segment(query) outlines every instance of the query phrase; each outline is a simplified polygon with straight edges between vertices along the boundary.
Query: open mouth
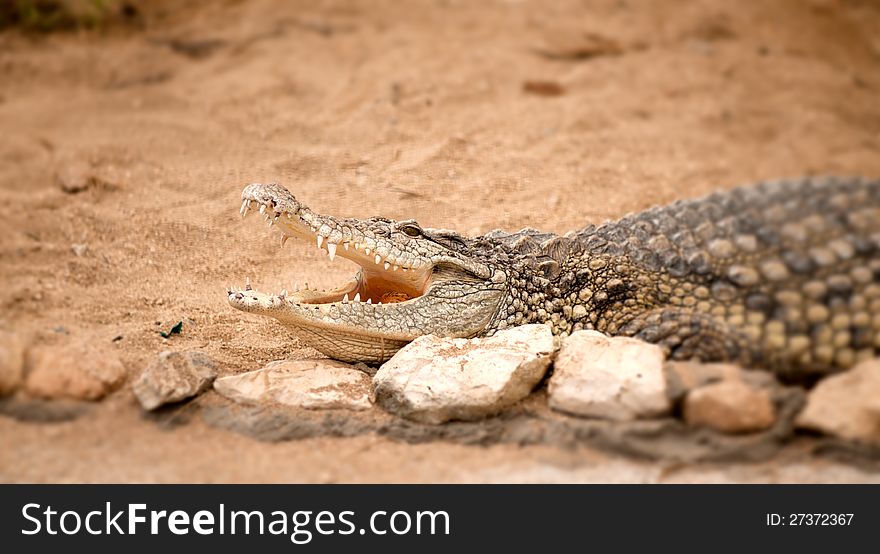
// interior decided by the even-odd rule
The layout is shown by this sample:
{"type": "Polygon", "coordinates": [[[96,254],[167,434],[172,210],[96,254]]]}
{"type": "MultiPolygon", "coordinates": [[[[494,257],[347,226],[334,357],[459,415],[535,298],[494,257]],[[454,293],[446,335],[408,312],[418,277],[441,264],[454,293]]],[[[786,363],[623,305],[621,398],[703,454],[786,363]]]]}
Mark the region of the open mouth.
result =
{"type": "Polygon", "coordinates": [[[437,240],[451,240],[434,230],[422,229],[413,221],[396,222],[382,218],[342,219],[317,214],[301,203],[285,188],[276,184],[252,184],[243,189],[240,213],[244,218],[251,211],[258,212],[279,232],[282,246],[291,236],[313,243],[333,260],[338,256],[354,262],[360,269],[348,281],[330,290],[315,290],[305,286],[272,294],[255,291],[248,284],[243,290],[227,290],[229,305],[242,311],[273,318],[289,329],[304,343],[335,359],[355,362],[382,363],[410,341],[424,334],[458,337],[473,337],[487,326],[499,304],[504,274],[493,275],[486,265],[457,257],[437,240]]]}
{"type": "MultiPolygon", "coordinates": [[[[265,187],[255,188],[248,187],[242,194],[241,214],[244,219],[252,210],[264,216],[267,222],[281,233],[280,242],[282,247],[290,237],[296,237],[313,243],[333,261],[337,257],[345,258],[360,266],[356,274],[344,284],[330,290],[316,290],[294,284],[293,291],[283,290],[275,297],[302,305],[327,306],[334,304],[362,303],[369,305],[395,304],[412,301],[424,295],[431,283],[432,269],[421,259],[388,249],[373,237],[357,233],[343,220],[320,216],[298,203],[288,206],[264,193],[265,187]]],[[[228,290],[231,300],[244,300],[244,291],[228,290]]],[[[245,291],[251,290],[248,284],[245,291]]]]}

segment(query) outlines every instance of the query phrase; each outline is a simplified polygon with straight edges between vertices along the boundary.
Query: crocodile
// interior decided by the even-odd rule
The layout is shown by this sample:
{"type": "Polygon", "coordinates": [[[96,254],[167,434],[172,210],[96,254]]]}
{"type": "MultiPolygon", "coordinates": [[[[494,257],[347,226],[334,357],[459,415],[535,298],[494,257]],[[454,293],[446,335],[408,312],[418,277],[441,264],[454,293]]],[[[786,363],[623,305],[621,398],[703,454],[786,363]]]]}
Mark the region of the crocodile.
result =
{"type": "Polygon", "coordinates": [[[312,241],[332,259],[338,256],[355,262],[361,269],[347,282],[327,292],[309,289],[264,293],[248,287],[227,290],[229,304],[245,312],[272,317],[291,330],[304,343],[339,361],[380,364],[417,336],[478,337],[523,324],[544,323],[559,337],[584,329],[637,338],[660,345],[670,358],[726,361],[773,371],[786,378],[805,379],[843,370],[880,352],[880,179],[811,177],[759,183],[647,210],[560,236],[528,228],[512,233],[497,230],[473,238],[447,230],[424,228],[414,220],[396,221],[387,218],[345,219],[315,213],[280,184],[250,184],[242,191],[241,216],[256,208],[281,232],[281,245],[292,236],[312,241]]]}

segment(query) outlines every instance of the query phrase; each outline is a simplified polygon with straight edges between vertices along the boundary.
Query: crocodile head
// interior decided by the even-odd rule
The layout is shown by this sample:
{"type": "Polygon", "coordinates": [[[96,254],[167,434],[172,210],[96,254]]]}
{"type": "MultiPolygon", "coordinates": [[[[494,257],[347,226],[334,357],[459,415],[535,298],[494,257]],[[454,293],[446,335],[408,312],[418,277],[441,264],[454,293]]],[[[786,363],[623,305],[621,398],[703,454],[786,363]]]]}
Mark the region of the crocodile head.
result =
{"type": "Polygon", "coordinates": [[[293,331],[301,341],[332,358],[351,362],[382,363],[407,343],[422,335],[431,334],[453,337],[471,337],[483,333],[494,319],[507,289],[505,271],[492,263],[491,243],[464,237],[452,232],[422,228],[414,221],[395,221],[383,218],[343,219],[317,214],[301,203],[285,188],[276,184],[251,184],[242,191],[241,213],[244,218],[250,209],[257,209],[282,233],[281,245],[291,236],[308,240],[326,252],[331,260],[337,257],[346,258],[361,267],[350,280],[329,291],[304,290],[282,291],[276,294],[254,291],[249,285],[243,290],[228,290],[228,301],[233,307],[246,312],[272,317],[293,331]]]}

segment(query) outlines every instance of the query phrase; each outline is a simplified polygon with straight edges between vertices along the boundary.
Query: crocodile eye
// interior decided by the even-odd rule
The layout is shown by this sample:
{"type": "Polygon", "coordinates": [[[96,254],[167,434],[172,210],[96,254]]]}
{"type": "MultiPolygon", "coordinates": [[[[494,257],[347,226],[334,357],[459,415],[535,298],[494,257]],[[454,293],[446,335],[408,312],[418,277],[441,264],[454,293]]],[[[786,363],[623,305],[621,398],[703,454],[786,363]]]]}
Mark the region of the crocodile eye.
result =
{"type": "Polygon", "coordinates": [[[417,237],[422,235],[422,230],[417,224],[413,223],[407,223],[399,225],[399,229],[407,235],[411,237],[417,237]]]}

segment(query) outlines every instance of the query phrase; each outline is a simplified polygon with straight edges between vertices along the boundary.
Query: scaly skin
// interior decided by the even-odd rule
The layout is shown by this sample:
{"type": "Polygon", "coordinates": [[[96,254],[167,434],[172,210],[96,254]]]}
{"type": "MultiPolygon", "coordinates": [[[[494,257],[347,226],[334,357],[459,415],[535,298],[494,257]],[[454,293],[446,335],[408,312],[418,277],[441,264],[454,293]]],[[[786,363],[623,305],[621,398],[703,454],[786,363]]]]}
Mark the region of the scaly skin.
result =
{"type": "Polygon", "coordinates": [[[284,234],[319,239],[319,246],[361,264],[362,270],[352,282],[332,292],[304,291],[274,295],[249,290],[229,292],[229,303],[245,311],[271,316],[292,329],[303,342],[338,360],[380,363],[420,334],[460,337],[484,336],[521,323],[547,323],[558,336],[582,329],[595,329],[611,335],[633,336],[662,345],[673,359],[727,360],[775,371],[793,380],[844,369],[880,351],[880,181],[811,178],[802,180],[767,183],[655,208],[609,223],[558,236],[527,229],[512,234],[496,231],[472,239],[449,231],[422,229],[413,221],[338,219],[313,213],[280,185],[250,185],[243,190],[242,214],[255,204],[268,207],[267,216],[284,234]]]}

